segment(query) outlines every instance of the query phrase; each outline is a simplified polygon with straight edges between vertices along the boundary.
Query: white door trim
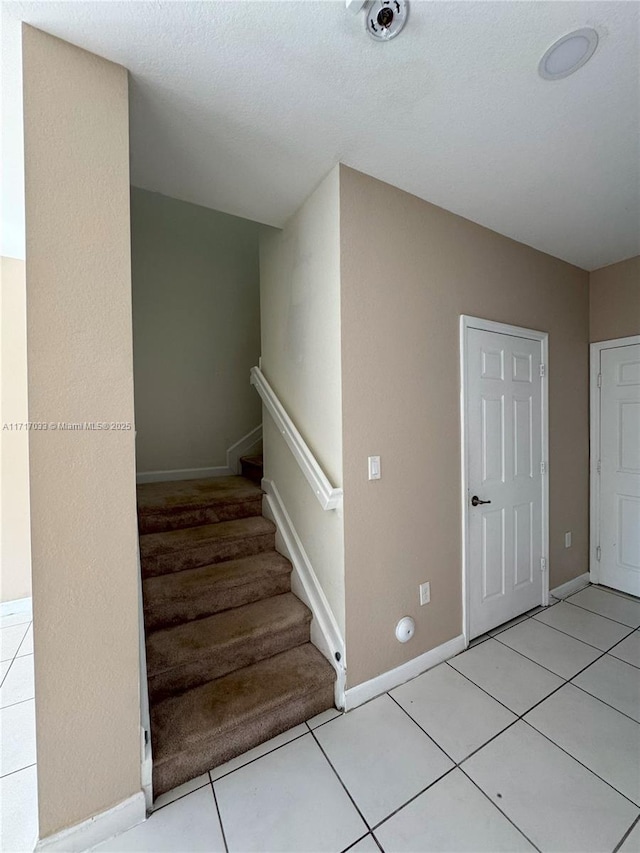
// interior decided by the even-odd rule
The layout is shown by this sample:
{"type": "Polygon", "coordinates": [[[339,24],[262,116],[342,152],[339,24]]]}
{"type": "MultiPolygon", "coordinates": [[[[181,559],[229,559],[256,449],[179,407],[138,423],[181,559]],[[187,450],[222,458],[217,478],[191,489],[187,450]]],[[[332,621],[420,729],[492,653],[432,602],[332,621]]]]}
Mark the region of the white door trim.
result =
{"type": "Polygon", "coordinates": [[[599,491],[600,481],[597,468],[600,454],[600,388],[598,384],[598,376],[600,372],[600,355],[603,350],[640,344],[640,335],[591,343],[590,348],[590,534],[589,567],[590,581],[595,584],[599,583],[599,562],[597,558],[597,549],[600,543],[600,496],[599,491]]]}
{"type": "Polygon", "coordinates": [[[548,333],[461,314],[460,319],[460,406],[461,428],[461,498],[462,520],[462,631],[466,646],[469,641],[469,582],[468,578],[469,562],[469,535],[468,488],[469,448],[467,414],[467,397],[468,393],[467,372],[468,349],[467,344],[467,330],[474,329],[540,341],[542,352],[542,362],[545,367],[541,390],[542,408],[541,418],[542,426],[542,458],[545,463],[545,469],[542,475],[542,500],[543,556],[546,560],[546,570],[543,575],[542,596],[541,604],[547,606],[549,599],[549,500],[548,381],[549,368],[548,359],[548,333]]]}

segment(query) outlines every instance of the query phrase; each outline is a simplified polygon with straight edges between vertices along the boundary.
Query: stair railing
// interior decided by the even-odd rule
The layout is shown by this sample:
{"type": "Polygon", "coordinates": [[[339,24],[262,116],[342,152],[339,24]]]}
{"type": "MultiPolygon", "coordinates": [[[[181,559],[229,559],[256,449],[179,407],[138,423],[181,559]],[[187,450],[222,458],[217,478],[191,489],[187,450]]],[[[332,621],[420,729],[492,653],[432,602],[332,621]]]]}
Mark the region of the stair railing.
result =
{"type": "Polygon", "coordinates": [[[268,411],[314,492],[323,510],[334,510],[342,504],[343,494],[343,489],[333,487],[318,461],[298,430],[259,367],[252,367],[250,374],[251,384],[255,387],[268,411]]]}

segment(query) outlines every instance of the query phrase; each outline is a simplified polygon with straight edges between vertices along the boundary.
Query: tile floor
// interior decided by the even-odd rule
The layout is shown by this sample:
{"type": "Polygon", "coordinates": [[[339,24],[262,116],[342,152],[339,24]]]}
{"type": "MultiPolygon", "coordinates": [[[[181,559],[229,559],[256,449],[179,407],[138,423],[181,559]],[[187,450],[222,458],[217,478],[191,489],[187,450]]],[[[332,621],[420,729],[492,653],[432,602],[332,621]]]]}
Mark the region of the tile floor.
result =
{"type": "Polygon", "coordinates": [[[33,631],[31,610],[0,617],[0,850],[14,852],[32,850],[37,836],[37,812],[35,714],[33,664],[33,631]]]}
{"type": "MultiPolygon", "coordinates": [[[[352,851],[356,853],[443,851],[613,851],[640,853],[640,601],[591,586],[546,609],[540,608],[476,640],[467,651],[346,715],[329,711],[159,798],[148,821],[98,847],[99,851],[216,851],[236,853],[290,851],[352,851]]],[[[15,779],[14,791],[27,790],[34,765],[16,769],[29,755],[25,759],[7,752],[13,768],[1,781],[15,779]]],[[[9,674],[20,658],[28,624],[21,640],[7,633],[7,649],[15,647],[9,674]]],[[[8,726],[20,726],[11,715],[32,700],[24,698],[1,709],[8,726]]],[[[20,697],[27,676],[18,670],[15,684],[8,684],[9,699],[20,697]]]]}

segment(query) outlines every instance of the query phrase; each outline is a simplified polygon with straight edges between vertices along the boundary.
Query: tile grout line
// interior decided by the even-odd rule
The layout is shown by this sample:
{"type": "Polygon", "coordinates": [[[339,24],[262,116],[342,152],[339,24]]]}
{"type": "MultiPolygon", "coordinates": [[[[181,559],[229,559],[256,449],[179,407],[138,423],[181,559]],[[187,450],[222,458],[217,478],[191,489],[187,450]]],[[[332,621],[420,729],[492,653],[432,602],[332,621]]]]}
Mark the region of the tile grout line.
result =
{"type": "Polygon", "coordinates": [[[364,816],[336,769],[319,742],[315,735],[313,730],[310,729],[310,733],[313,739],[331,768],[333,772],[367,828],[367,834],[373,829],[364,816]]]}
{"type": "MultiPolygon", "coordinates": [[[[604,651],[599,647],[594,645],[593,643],[589,643],[585,640],[567,632],[562,629],[552,625],[539,619],[535,617],[531,617],[541,624],[551,628],[556,631],[563,634],[584,644],[599,651],[604,651]]],[[[628,637],[635,629],[628,629],[629,633],[628,633],[614,644],[615,645],[628,637]]],[[[620,625],[622,628],[622,623],[613,623],[620,625]]],[[[611,646],[612,649],[615,646],[611,646]]],[[[598,614],[592,614],[595,615],[600,615],[598,614]]],[[[584,612],[589,612],[588,610],[584,612]]],[[[606,618],[605,616],[601,618],[606,618]]],[[[612,619],[608,621],[613,621],[612,619]]],[[[603,650],[608,652],[608,650],[603,650]]]]}
{"type": "MultiPolygon", "coordinates": [[[[31,620],[29,623],[19,623],[22,624],[27,624],[27,627],[21,641],[19,643],[15,653],[11,659],[10,658],[10,663],[4,676],[0,682],[0,687],[3,685],[12,668],[13,664],[18,656],[18,652],[28,632],[29,627],[33,624],[31,620]]],[[[6,626],[9,628],[18,626],[6,626]]],[[[3,664],[7,661],[2,661],[3,664]]],[[[3,630],[1,627],[0,631],[3,630]]]]}
{"type": "MultiPolygon", "coordinates": [[[[282,744],[278,745],[256,757],[226,772],[214,780],[211,775],[212,772],[217,768],[213,768],[208,772],[211,784],[214,784],[235,772],[254,763],[260,759],[306,736],[310,732],[304,732],[300,734],[282,744]]],[[[300,725],[304,725],[307,723],[299,724],[300,725]]]]}
{"type": "Polygon", "coordinates": [[[612,784],[603,778],[564,748],[551,739],[548,735],[538,729],[531,723],[527,720],[523,718],[522,722],[529,726],[533,730],[539,734],[556,747],[598,779],[617,793],[626,800],[633,805],[635,809],[639,808],[640,804],[633,801],[625,794],[620,791],[612,784]]]}
{"type": "Polygon", "coordinates": [[[630,627],[628,624],[604,615],[596,611],[591,610],[581,605],[571,601],[569,599],[565,599],[566,603],[570,604],[575,607],[581,610],[603,618],[630,629],[631,631],[636,630],[640,627],[640,625],[635,627],[630,627]]]}
{"type": "Polygon", "coordinates": [[[364,834],[346,847],[341,850],[341,853],[347,853],[356,845],[368,837],[369,834],[371,834],[369,830],[368,832],[364,834]]]}
{"type": "Polygon", "coordinates": [[[638,815],[624,834],[618,843],[614,848],[613,853],[618,853],[618,852],[633,830],[637,826],[640,821],[640,815],[638,815]]]}
{"type": "Polygon", "coordinates": [[[528,842],[539,853],[543,853],[540,849],[524,832],[506,813],[499,805],[494,802],[491,798],[461,766],[459,769],[463,774],[480,792],[528,842]]]}
{"type": "Polygon", "coordinates": [[[0,777],[3,780],[7,779],[11,776],[37,765],[37,762],[32,762],[34,763],[29,764],[5,774],[0,777]]]}
{"type": "Polygon", "coordinates": [[[215,806],[218,817],[220,827],[223,840],[224,847],[226,853],[229,853],[229,849],[224,828],[221,813],[218,802],[213,781],[210,781],[210,784],[213,796],[215,806]]]}

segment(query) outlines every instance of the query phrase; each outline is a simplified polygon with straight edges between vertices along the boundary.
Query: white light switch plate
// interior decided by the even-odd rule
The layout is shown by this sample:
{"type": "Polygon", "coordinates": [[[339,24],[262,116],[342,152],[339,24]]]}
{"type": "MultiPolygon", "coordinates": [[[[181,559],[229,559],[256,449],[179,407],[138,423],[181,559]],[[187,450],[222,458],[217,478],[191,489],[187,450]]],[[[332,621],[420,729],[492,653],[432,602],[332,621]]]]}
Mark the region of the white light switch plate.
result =
{"type": "Polygon", "coordinates": [[[426,582],[419,585],[420,593],[420,605],[427,605],[430,601],[430,582],[426,582]]]}
{"type": "Polygon", "coordinates": [[[368,480],[376,480],[381,478],[380,460],[380,456],[369,456],[368,459],[368,480]]]}
{"type": "Polygon", "coordinates": [[[572,533],[570,532],[566,532],[565,535],[565,548],[567,548],[571,547],[572,543],[572,533]]]}

